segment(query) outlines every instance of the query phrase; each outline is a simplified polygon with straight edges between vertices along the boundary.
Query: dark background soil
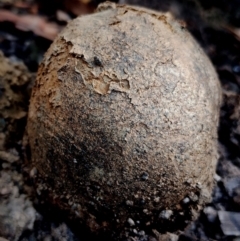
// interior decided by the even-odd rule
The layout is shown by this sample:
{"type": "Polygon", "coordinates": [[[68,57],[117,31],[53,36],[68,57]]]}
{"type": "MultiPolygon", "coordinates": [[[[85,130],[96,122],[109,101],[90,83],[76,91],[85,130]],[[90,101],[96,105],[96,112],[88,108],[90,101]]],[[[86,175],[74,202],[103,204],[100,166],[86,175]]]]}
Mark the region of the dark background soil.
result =
{"type": "MultiPolygon", "coordinates": [[[[29,170],[24,161],[22,139],[24,132],[30,94],[38,66],[45,52],[58,32],[64,27],[69,20],[80,14],[92,13],[100,1],[96,0],[91,1],[77,0],[45,0],[41,1],[27,0],[23,1],[15,0],[0,0],[0,50],[4,53],[0,55],[0,241],[13,240],[45,240],[96,240],[101,239],[89,233],[85,227],[80,227],[64,213],[51,206],[37,196],[42,190],[34,190],[32,178],[35,174],[35,170],[29,170]]],[[[221,110],[219,133],[219,151],[220,155],[215,177],[216,186],[212,194],[213,199],[199,215],[190,213],[198,218],[194,221],[190,221],[190,216],[185,213],[180,216],[160,219],[158,224],[152,225],[146,230],[141,230],[141,227],[129,227],[127,224],[121,240],[140,240],[144,241],[167,240],[240,240],[240,43],[240,0],[229,1],[223,0],[187,0],[183,1],[149,0],[121,0],[118,2],[143,6],[162,11],[171,11],[189,30],[203,48],[213,63],[219,76],[223,91],[223,102],[221,110]]],[[[118,238],[114,235],[113,240],[118,238]]]]}

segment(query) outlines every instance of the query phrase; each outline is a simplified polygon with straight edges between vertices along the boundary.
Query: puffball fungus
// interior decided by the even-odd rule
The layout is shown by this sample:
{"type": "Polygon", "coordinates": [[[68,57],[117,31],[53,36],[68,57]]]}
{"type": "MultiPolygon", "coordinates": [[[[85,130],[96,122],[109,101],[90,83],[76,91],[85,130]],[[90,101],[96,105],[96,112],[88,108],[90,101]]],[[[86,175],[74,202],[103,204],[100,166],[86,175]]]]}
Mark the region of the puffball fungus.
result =
{"type": "Polygon", "coordinates": [[[170,15],[135,7],[107,3],[100,5],[96,13],[76,18],[60,33],[47,52],[38,72],[37,78],[31,97],[27,128],[27,136],[31,155],[29,159],[30,165],[38,170],[38,182],[42,190],[46,190],[61,206],[73,211],[83,220],[95,220],[95,227],[113,227],[115,220],[120,226],[130,218],[134,220],[142,215],[142,210],[146,208],[149,212],[170,208],[174,209],[185,198],[193,194],[198,197],[198,203],[202,204],[210,200],[217,157],[217,130],[221,97],[221,91],[217,76],[211,63],[200,47],[187,31],[170,15]]]}

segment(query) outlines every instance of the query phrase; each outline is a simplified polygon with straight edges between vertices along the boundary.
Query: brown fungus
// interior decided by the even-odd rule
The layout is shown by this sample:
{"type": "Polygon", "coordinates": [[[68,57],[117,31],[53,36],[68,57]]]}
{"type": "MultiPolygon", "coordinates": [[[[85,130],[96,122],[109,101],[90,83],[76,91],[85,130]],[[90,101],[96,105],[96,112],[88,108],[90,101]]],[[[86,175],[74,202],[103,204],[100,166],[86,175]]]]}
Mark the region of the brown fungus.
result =
{"type": "Polygon", "coordinates": [[[120,225],[130,218],[134,220],[141,215],[142,211],[150,212],[154,210],[173,209],[187,197],[194,195],[201,205],[210,200],[217,157],[217,131],[221,94],[219,82],[212,64],[190,34],[177,23],[170,14],[157,13],[146,9],[105,3],[100,6],[95,14],[75,18],[58,36],[47,52],[38,72],[37,79],[32,93],[27,126],[27,137],[31,153],[30,166],[37,168],[39,177],[38,182],[48,191],[50,196],[57,198],[59,205],[74,210],[76,215],[87,223],[94,223],[94,228],[114,226],[114,221],[120,225]]]}

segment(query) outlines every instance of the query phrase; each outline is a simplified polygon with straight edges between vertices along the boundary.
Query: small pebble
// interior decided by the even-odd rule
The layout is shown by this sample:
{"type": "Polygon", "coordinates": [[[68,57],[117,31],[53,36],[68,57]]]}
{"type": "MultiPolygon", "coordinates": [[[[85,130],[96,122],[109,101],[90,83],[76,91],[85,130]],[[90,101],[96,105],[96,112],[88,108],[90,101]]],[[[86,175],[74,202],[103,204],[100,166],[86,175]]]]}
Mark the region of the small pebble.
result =
{"type": "Polygon", "coordinates": [[[183,203],[186,204],[188,204],[190,201],[191,200],[187,197],[183,199],[183,203]]]}
{"type": "Polygon", "coordinates": [[[76,163],[77,163],[77,161],[74,157],[73,162],[76,163]]]}
{"type": "Polygon", "coordinates": [[[144,181],[148,180],[149,174],[145,172],[143,174],[142,172],[141,179],[143,181],[144,181]]]}
{"type": "Polygon", "coordinates": [[[191,184],[192,183],[192,179],[191,178],[186,181],[187,184],[191,184]]]}
{"type": "Polygon", "coordinates": [[[212,223],[216,221],[217,216],[217,212],[214,208],[209,206],[210,207],[205,207],[203,211],[203,212],[206,216],[208,220],[208,221],[212,223]]]}
{"type": "Polygon", "coordinates": [[[169,220],[167,219],[171,219],[169,218],[173,215],[173,211],[171,210],[164,210],[160,212],[159,217],[159,218],[169,220]]]}
{"type": "Polygon", "coordinates": [[[128,200],[126,202],[127,207],[128,206],[133,206],[134,203],[132,202],[134,201],[128,200]]]}
{"type": "Polygon", "coordinates": [[[175,234],[167,232],[166,234],[162,234],[159,236],[159,240],[164,241],[178,241],[179,239],[179,237],[175,234]]]}
{"type": "Polygon", "coordinates": [[[147,214],[148,213],[148,209],[143,209],[143,213],[147,214]]]}
{"type": "Polygon", "coordinates": [[[133,233],[136,234],[138,234],[138,231],[135,229],[133,229],[133,233]]]}
{"type": "Polygon", "coordinates": [[[9,163],[2,163],[2,168],[5,169],[9,169],[11,166],[11,164],[9,163]]]}
{"type": "Polygon", "coordinates": [[[0,194],[3,195],[9,194],[11,191],[9,188],[5,187],[1,189],[0,194]]]}
{"type": "Polygon", "coordinates": [[[145,235],[145,231],[141,230],[141,232],[140,230],[138,234],[140,235],[138,236],[144,236],[145,235]]]}
{"type": "Polygon", "coordinates": [[[33,177],[37,174],[37,170],[36,167],[33,167],[30,172],[30,177],[34,178],[33,177]]]}
{"type": "Polygon", "coordinates": [[[11,163],[15,162],[19,160],[19,156],[15,154],[17,153],[13,152],[13,154],[10,150],[9,152],[4,151],[0,151],[0,159],[7,162],[11,163]]]}
{"type": "Polygon", "coordinates": [[[199,182],[197,182],[196,187],[201,190],[202,188],[202,184],[199,182]]]}
{"type": "Polygon", "coordinates": [[[217,174],[214,175],[214,180],[217,182],[219,182],[223,179],[217,174]]]}
{"type": "Polygon", "coordinates": [[[129,217],[127,221],[130,226],[134,226],[135,224],[134,220],[130,218],[129,217]]]}
{"type": "Polygon", "coordinates": [[[230,178],[229,179],[225,179],[223,182],[225,189],[230,197],[233,197],[234,195],[234,190],[240,186],[240,177],[238,176],[230,178]]]}
{"type": "Polygon", "coordinates": [[[190,200],[194,202],[197,202],[199,198],[198,197],[195,193],[191,192],[189,195],[190,200]]]}

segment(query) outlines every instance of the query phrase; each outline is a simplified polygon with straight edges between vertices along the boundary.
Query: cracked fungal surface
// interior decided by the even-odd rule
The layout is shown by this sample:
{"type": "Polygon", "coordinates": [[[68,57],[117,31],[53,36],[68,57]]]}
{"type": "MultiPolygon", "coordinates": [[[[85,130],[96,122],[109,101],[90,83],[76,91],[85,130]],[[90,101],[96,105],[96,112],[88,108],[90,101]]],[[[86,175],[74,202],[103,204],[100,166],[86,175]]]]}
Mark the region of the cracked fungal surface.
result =
{"type": "Polygon", "coordinates": [[[47,190],[60,206],[73,210],[81,219],[94,224],[94,229],[122,224],[130,217],[137,220],[145,208],[150,213],[155,210],[174,208],[187,196],[193,193],[199,196],[199,205],[210,200],[217,155],[216,141],[221,95],[220,86],[214,69],[203,51],[186,30],[180,26],[172,16],[143,9],[112,4],[101,4],[97,13],[74,19],[56,39],[46,54],[43,62],[40,66],[31,99],[27,129],[27,137],[31,154],[29,164],[37,168],[39,175],[38,183],[41,190],[47,190]],[[130,207],[125,203],[131,203],[130,207]]]}

